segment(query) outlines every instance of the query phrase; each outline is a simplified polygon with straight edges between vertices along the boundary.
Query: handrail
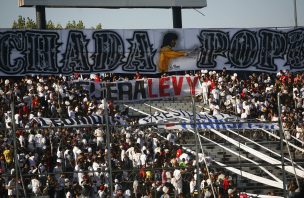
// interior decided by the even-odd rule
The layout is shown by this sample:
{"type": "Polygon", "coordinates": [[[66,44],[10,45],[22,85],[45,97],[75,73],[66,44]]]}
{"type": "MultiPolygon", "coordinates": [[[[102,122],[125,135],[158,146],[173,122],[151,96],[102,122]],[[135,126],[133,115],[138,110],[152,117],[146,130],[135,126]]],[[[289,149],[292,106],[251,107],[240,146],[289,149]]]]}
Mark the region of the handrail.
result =
{"type": "MultiPolygon", "coordinates": [[[[261,145],[254,141],[244,136],[240,135],[239,136],[248,141],[249,141],[254,144],[259,146],[264,149],[272,153],[273,154],[274,154],[279,157],[281,157],[281,155],[266,147],[262,145],[261,145]]],[[[290,162],[294,162],[288,158],[285,157],[283,158],[290,162]]],[[[304,168],[295,163],[293,163],[299,166],[297,167],[303,170],[304,170],[304,168]]],[[[233,132],[231,133],[237,134],[237,133],[230,129],[227,130],[231,132],[233,132]]]]}
{"type": "MultiPolygon", "coordinates": [[[[281,138],[276,135],[264,129],[260,128],[259,129],[274,137],[279,140],[281,138]]],[[[304,153],[304,149],[301,148],[289,142],[288,144],[294,148],[304,153]]],[[[288,142],[284,139],[283,141],[286,143],[288,142]]]]}
{"type": "MultiPolygon", "coordinates": [[[[209,129],[219,136],[225,139],[234,145],[237,146],[239,145],[239,148],[246,151],[259,158],[271,164],[278,164],[279,162],[279,161],[267,155],[255,150],[252,148],[240,143],[229,137],[225,135],[214,129],[209,129]]],[[[304,171],[299,169],[296,169],[296,172],[294,171],[292,166],[286,166],[285,168],[287,172],[289,172],[293,174],[295,174],[303,178],[304,178],[304,171]]],[[[278,166],[276,167],[282,168],[282,166],[278,166]]]]}

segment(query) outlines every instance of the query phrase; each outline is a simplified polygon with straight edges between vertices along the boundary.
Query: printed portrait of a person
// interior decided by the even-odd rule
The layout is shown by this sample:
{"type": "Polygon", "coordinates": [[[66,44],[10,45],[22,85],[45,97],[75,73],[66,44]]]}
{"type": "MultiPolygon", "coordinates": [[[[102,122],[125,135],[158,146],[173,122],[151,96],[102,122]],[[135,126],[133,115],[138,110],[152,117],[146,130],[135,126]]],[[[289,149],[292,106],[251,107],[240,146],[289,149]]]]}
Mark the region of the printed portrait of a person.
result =
{"type": "Polygon", "coordinates": [[[175,58],[180,57],[187,56],[187,52],[181,51],[177,51],[173,49],[176,45],[178,39],[178,35],[176,33],[172,32],[169,32],[164,35],[162,44],[160,49],[159,62],[158,64],[159,70],[162,73],[168,72],[168,68],[171,60],[175,58]]]}

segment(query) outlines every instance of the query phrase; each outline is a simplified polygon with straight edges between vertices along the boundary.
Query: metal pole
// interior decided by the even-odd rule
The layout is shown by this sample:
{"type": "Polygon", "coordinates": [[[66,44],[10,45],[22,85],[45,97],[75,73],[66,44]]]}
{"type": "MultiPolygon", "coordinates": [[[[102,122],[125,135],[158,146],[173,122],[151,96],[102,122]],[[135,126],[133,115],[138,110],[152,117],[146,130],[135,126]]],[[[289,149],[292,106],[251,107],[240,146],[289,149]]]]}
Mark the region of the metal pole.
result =
{"type": "Polygon", "coordinates": [[[110,140],[109,123],[108,107],[107,100],[108,95],[107,94],[107,89],[105,89],[104,100],[104,109],[105,113],[106,129],[106,137],[107,155],[108,161],[109,177],[110,193],[111,193],[110,197],[113,197],[113,186],[112,173],[111,156],[110,140]]]}
{"type": "MultiPolygon", "coordinates": [[[[242,176],[242,171],[241,160],[240,155],[241,157],[241,153],[240,149],[241,151],[240,146],[240,133],[238,128],[238,136],[239,148],[238,146],[239,154],[238,159],[239,163],[239,167],[241,175],[240,179],[241,177],[241,181],[243,179],[242,176]]],[[[244,191],[244,186],[242,186],[242,191],[244,191]]],[[[243,134],[244,132],[245,128],[244,130],[243,128],[243,134]]]]}
{"type": "Polygon", "coordinates": [[[173,21],[173,28],[182,28],[182,18],[181,7],[172,7],[173,21]]]}
{"type": "Polygon", "coordinates": [[[280,96],[279,92],[277,96],[278,106],[278,120],[280,135],[281,158],[282,167],[283,175],[283,194],[285,198],[287,197],[286,180],[286,176],[284,158],[283,143],[283,139],[284,135],[281,117],[281,107],[280,96]]]}
{"type": "MultiPolygon", "coordinates": [[[[198,167],[198,145],[197,141],[199,142],[202,154],[203,154],[203,158],[208,175],[209,179],[211,179],[209,170],[206,160],[204,151],[202,145],[201,138],[199,137],[201,137],[197,131],[197,129],[196,124],[197,126],[196,117],[196,108],[195,101],[193,95],[190,97],[192,97],[193,111],[195,112],[194,116],[195,115],[194,124],[194,126],[195,124],[193,133],[195,134],[196,140],[196,164],[198,167]]],[[[211,183],[211,187],[213,195],[214,198],[216,198],[216,196],[212,182],[211,183]]],[[[198,196],[199,198],[200,196],[200,190],[198,196]]],[[[200,188],[200,184],[199,183],[199,188],[200,188]]],[[[191,131],[190,129],[189,131],[191,131]]],[[[197,181],[199,182],[199,180],[197,181]]]]}
{"type": "Polygon", "coordinates": [[[27,196],[24,182],[21,169],[18,161],[18,167],[20,175],[20,177],[22,185],[23,193],[24,193],[24,197],[27,198],[27,196]]]}
{"type": "Polygon", "coordinates": [[[194,124],[195,140],[196,156],[196,165],[197,175],[197,179],[196,184],[198,188],[198,197],[201,197],[200,184],[200,179],[199,172],[200,174],[199,159],[199,150],[198,143],[199,145],[198,139],[199,135],[197,130],[196,121],[196,109],[194,96],[193,95],[191,96],[192,102],[193,118],[194,124]]]}
{"type": "Polygon", "coordinates": [[[294,0],[294,17],[295,23],[295,27],[298,27],[297,14],[297,0],[294,0]]]}
{"type": "Polygon", "coordinates": [[[15,117],[14,100],[14,93],[12,93],[11,111],[12,121],[12,130],[14,150],[14,155],[15,169],[16,191],[16,197],[19,198],[19,188],[18,183],[19,179],[18,174],[19,170],[18,172],[18,166],[17,149],[16,134],[15,117]]]}
{"type": "Polygon", "coordinates": [[[46,29],[46,22],[45,7],[43,6],[36,6],[36,20],[37,28],[40,29],[46,29]]]}
{"type": "Polygon", "coordinates": [[[301,188],[301,185],[300,184],[297,176],[295,167],[294,162],[292,158],[291,153],[289,147],[289,141],[290,140],[286,139],[286,137],[284,133],[284,139],[286,140],[286,144],[288,152],[291,162],[293,168],[296,181],[297,184],[299,189],[301,188]]]}
{"type": "MultiPolygon", "coordinates": [[[[301,188],[301,185],[300,184],[297,176],[295,167],[293,159],[290,151],[289,145],[289,141],[290,140],[286,139],[286,137],[285,133],[282,134],[285,136],[283,136],[286,141],[286,145],[290,159],[294,172],[295,177],[296,181],[297,184],[299,189],[301,188]]],[[[284,127],[282,125],[282,131],[284,131],[284,127]]]]}

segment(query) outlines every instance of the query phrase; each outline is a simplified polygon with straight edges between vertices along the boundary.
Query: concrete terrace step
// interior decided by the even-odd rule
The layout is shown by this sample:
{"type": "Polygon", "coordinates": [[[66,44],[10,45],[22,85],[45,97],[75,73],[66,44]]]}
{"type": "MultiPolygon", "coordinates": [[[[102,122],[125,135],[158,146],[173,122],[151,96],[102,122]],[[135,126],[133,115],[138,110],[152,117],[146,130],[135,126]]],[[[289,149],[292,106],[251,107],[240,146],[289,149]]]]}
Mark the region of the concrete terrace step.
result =
{"type": "MultiPolygon", "coordinates": [[[[150,101],[149,102],[145,102],[134,104],[136,103],[128,104],[128,106],[129,106],[137,109],[146,113],[151,113],[153,114],[156,110],[152,107],[160,108],[160,109],[165,110],[167,109],[165,108],[172,108],[178,110],[180,109],[183,110],[192,112],[193,110],[192,104],[191,101],[150,101]],[[151,107],[149,106],[153,106],[151,107]]],[[[130,115],[135,116],[135,115],[139,115],[141,114],[131,109],[130,110],[130,115]]]]}

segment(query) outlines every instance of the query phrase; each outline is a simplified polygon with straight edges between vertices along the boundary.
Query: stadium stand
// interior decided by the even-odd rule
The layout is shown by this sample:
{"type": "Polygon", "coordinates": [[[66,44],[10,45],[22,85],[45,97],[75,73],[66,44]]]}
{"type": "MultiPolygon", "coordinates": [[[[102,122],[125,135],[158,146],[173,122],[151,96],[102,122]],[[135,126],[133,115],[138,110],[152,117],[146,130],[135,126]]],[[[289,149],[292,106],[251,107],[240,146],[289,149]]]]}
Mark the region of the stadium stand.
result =
{"type": "MultiPolygon", "coordinates": [[[[138,104],[108,103],[109,108],[107,112],[112,119],[109,129],[105,126],[73,127],[56,127],[42,128],[31,120],[35,117],[62,118],[74,118],[78,116],[105,115],[104,100],[90,98],[87,90],[72,86],[71,81],[80,79],[95,81],[95,77],[91,75],[55,76],[31,76],[0,79],[0,110],[1,114],[0,165],[0,189],[2,197],[14,197],[18,191],[22,196],[75,197],[194,197],[200,195],[204,197],[236,197],[245,193],[283,196],[282,183],[283,174],[280,149],[283,149],[289,196],[296,196],[303,187],[303,178],[304,106],[304,72],[293,73],[282,71],[275,75],[263,73],[253,73],[239,74],[226,71],[202,71],[193,74],[200,77],[202,86],[202,95],[197,95],[193,105],[191,98],[173,99],[166,101],[146,101],[138,104]],[[138,124],[139,118],[156,112],[157,108],[166,111],[171,108],[192,112],[195,104],[197,112],[204,111],[211,115],[226,113],[245,119],[267,122],[278,122],[279,116],[276,94],[279,94],[282,101],[282,111],[281,118],[286,142],[284,148],[280,148],[279,131],[259,129],[243,130],[198,130],[201,147],[197,159],[195,150],[197,149],[195,133],[188,130],[168,130],[157,128],[157,124],[144,126],[138,124]],[[272,186],[250,179],[250,174],[274,181],[272,186]],[[106,142],[108,129],[111,135],[109,151],[106,142]],[[108,152],[111,152],[111,178],[109,168],[108,152]],[[125,120],[129,125],[121,126],[119,119],[125,120]],[[241,144],[252,149],[257,153],[241,148],[241,144]],[[238,142],[240,146],[234,145],[226,136],[238,142]],[[269,161],[261,157],[261,153],[269,157],[269,161]],[[16,147],[13,146],[15,134],[17,142],[16,147]],[[14,159],[14,149],[18,154],[14,159]],[[296,174],[299,181],[294,180],[296,174]],[[295,169],[291,166],[294,161],[295,169]],[[109,194],[113,188],[113,195],[109,194]],[[268,173],[262,169],[267,169],[268,173]],[[18,176],[16,181],[16,171],[18,176]]],[[[127,80],[114,75],[100,76],[99,81],[127,80]]]]}

